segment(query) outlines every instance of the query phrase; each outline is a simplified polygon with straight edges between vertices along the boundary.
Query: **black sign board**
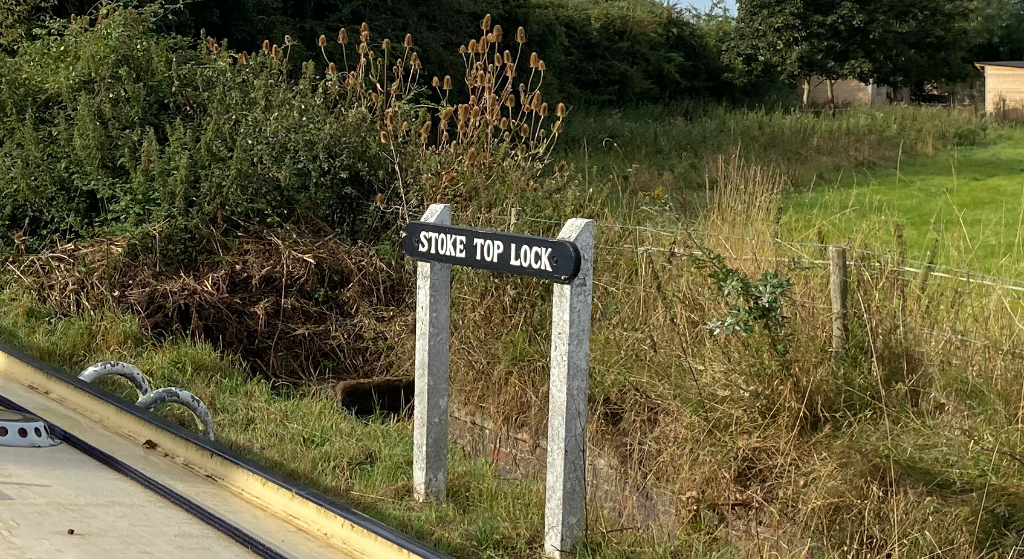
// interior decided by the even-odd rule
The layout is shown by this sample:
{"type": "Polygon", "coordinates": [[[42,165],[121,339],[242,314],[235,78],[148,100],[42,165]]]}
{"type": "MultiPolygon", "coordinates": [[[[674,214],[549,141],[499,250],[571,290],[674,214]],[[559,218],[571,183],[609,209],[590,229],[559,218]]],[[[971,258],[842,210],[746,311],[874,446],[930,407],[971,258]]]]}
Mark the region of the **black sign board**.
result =
{"type": "Polygon", "coordinates": [[[406,226],[403,241],[403,251],[410,257],[420,260],[439,262],[468,267],[535,277],[563,284],[571,283],[579,273],[581,265],[581,256],[578,248],[573,242],[491,231],[432,224],[423,222],[411,222],[406,226]]]}

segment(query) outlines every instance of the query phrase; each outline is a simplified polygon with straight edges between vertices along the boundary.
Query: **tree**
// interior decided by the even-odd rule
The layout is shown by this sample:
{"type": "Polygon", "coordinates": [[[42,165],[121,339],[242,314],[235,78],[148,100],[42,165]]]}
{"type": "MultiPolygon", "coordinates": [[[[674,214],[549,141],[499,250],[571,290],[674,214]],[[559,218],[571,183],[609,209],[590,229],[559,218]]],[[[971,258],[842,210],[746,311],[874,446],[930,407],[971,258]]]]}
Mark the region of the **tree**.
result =
{"type": "Polygon", "coordinates": [[[970,70],[969,61],[965,60],[971,41],[970,26],[972,11],[966,0],[873,0],[865,3],[867,33],[865,39],[870,68],[865,75],[878,83],[900,88],[905,87],[921,93],[928,84],[939,82],[957,82],[967,78],[970,70]]]}
{"type": "Polygon", "coordinates": [[[819,77],[827,81],[829,105],[834,105],[834,85],[836,81],[863,76],[868,70],[863,41],[865,17],[858,2],[847,0],[745,0],[739,4],[735,30],[727,48],[727,58],[756,75],[775,71],[785,80],[802,82],[804,90],[804,105],[808,102],[812,78],[819,77]]]}

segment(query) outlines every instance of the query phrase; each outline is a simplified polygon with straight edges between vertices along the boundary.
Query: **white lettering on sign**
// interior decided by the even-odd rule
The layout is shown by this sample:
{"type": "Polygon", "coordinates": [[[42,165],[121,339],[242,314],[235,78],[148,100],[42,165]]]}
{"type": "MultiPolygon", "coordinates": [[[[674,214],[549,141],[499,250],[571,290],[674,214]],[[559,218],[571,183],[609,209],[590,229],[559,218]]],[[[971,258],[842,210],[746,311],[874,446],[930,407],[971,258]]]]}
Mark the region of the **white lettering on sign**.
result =
{"type": "Polygon", "coordinates": [[[440,254],[446,256],[461,258],[466,258],[466,237],[458,235],[429,232],[424,231],[420,233],[419,243],[417,248],[421,252],[428,252],[431,254],[440,254]]]}
{"type": "Polygon", "coordinates": [[[517,255],[516,246],[513,242],[511,246],[511,265],[515,266],[540,270],[552,271],[550,260],[552,248],[532,247],[523,244],[517,255]]]}

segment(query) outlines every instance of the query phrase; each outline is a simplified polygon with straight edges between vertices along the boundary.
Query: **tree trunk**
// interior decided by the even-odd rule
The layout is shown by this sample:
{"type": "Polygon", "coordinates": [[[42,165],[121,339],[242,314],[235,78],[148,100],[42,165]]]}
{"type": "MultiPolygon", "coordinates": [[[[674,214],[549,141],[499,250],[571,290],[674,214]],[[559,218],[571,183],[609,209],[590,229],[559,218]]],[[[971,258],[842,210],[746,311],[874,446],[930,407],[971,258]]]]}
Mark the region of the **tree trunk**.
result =
{"type": "Polygon", "coordinates": [[[828,108],[830,116],[835,115],[835,101],[834,88],[836,80],[829,79],[825,81],[827,85],[827,90],[828,108]]]}
{"type": "Polygon", "coordinates": [[[803,78],[803,106],[806,108],[809,102],[809,98],[811,86],[811,78],[803,78]]]}

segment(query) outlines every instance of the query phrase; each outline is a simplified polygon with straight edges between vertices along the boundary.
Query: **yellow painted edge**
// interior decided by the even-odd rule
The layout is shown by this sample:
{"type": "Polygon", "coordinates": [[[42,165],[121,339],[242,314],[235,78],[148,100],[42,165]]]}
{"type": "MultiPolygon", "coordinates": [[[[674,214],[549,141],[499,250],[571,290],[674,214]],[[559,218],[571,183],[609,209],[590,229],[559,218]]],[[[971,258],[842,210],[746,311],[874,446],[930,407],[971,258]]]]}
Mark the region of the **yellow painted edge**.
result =
{"type": "Polygon", "coordinates": [[[243,468],[188,441],[49,374],[0,350],[0,373],[80,414],[102,424],[105,428],[140,444],[148,440],[157,444],[157,449],[168,458],[197,473],[215,481],[237,495],[355,557],[370,559],[398,559],[415,558],[419,556],[378,536],[293,492],[243,468]]]}

